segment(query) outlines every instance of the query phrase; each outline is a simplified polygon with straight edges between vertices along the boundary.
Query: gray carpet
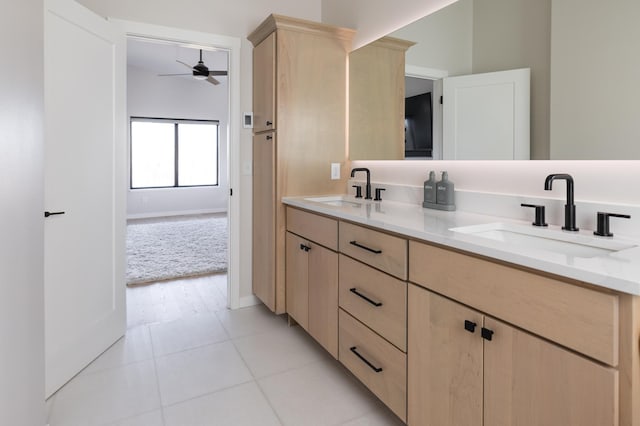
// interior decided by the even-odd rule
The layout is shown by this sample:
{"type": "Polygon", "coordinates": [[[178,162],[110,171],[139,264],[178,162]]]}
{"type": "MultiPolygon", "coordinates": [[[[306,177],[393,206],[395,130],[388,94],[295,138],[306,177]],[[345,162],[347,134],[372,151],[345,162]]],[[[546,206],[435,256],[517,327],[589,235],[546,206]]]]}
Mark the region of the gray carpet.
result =
{"type": "Polygon", "coordinates": [[[161,221],[157,220],[148,220],[130,221],[127,226],[127,285],[221,272],[227,270],[227,217],[223,215],[202,215],[190,217],[173,218],[161,221]]]}

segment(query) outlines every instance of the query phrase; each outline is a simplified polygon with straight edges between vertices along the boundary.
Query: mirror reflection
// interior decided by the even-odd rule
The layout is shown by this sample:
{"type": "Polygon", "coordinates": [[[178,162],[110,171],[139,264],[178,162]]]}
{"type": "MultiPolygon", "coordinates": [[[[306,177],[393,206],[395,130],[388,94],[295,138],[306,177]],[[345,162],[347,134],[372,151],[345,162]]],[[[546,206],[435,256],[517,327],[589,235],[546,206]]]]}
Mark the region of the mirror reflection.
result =
{"type": "MultiPolygon", "coordinates": [[[[397,126],[398,119],[402,121],[401,133],[379,131],[387,140],[378,142],[372,136],[358,137],[362,123],[350,121],[350,159],[355,160],[414,158],[442,158],[442,139],[443,107],[440,103],[444,78],[524,68],[530,69],[529,134],[530,140],[529,159],[640,159],[640,125],[637,102],[640,96],[640,56],[633,54],[634,40],[640,39],[640,26],[634,24],[640,15],[640,2],[618,2],[614,5],[585,4],[579,0],[535,0],[460,0],[393,33],[389,37],[416,43],[406,48],[405,58],[407,98],[403,111],[391,110],[385,117],[371,116],[368,128],[380,127],[386,120],[397,126]],[[431,99],[431,125],[414,120],[416,107],[422,115],[429,116],[424,99],[420,102],[412,98],[426,93],[431,99]],[[422,80],[430,81],[431,87],[415,91],[412,87],[422,80]],[[377,145],[388,145],[394,147],[389,154],[377,145]],[[431,130],[431,148],[424,136],[431,130]],[[402,154],[396,154],[398,145],[402,147],[402,154]]],[[[372,111],[380,112],[379,103],[387,110],[395,101],[390,98],[376,103],[365,89],[355,94],[350,88],[350,106],[365,105],[372,111]]],[[[389,66],[389,61],[361,65],[368,70],[389,66]]],[[[368,81],[371,90],[390,84],[388,80],[368,81]]],[[[352,52],[350,63],[373,45],[378,41],[352,52]]]]}

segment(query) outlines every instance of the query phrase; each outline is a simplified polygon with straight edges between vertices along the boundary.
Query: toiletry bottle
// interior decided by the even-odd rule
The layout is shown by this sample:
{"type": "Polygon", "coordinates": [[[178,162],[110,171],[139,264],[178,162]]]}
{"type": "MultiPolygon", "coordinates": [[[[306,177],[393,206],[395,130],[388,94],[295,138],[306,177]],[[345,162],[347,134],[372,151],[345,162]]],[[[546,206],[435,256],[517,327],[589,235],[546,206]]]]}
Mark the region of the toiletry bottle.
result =
{"type": "Polygon", "coordinates": [[[454,183],[448,180],[448,173],[445,171],[443,171],[441,180],[437,182],[436,187],[436,196],[437,204],[454,205],[454,183]]]}
{"type": "Polygon", "coordinates": [[[436,180],[434,171],[430,171],[428,180],[424,182],[424,204],[436,204],[436,180]]]}

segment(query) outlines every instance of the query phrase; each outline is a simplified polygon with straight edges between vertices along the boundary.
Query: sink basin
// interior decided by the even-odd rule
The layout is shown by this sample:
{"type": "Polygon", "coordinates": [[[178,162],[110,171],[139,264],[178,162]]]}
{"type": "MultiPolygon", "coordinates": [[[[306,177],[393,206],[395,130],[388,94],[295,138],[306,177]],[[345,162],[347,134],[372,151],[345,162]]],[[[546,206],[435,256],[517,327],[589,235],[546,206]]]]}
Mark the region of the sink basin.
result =
{"type": "Polygon", "coordinates": [[[362,203],[351,200],[346,199],[346,197],[341,195],[337,195],[335,196],[311,197],[305,198],[305,200],[310,201],[316,202],[328,205],[336,206],[341,207],[350,207],[359,208],[362,204],[362,203]]]}
{"type": "Polygon", "coordinates": [[[503,242],[510,245],[515,245],[525,248],[543,250],[574,257],[589,258],[603,256],[619,251],[638,246],[631,243],[581,234],[575,234],[565,231],[508,223],[497,222],[493,223],[454,228],[449,229],[457,233],[469,234],[488,239],[503,242]]]}

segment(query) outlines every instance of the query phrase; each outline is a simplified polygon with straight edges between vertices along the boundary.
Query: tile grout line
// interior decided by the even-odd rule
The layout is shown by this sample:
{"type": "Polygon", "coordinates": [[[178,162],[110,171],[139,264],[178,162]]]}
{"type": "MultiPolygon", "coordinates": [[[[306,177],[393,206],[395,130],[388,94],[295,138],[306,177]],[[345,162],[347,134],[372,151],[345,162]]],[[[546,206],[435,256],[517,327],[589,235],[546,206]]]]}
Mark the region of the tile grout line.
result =
{"type": "Polygon", "coordinates": [[[264,390],[260,384],[258,379],[253,372],[249,366],[247,362],[240,351],[236,345],[235,341],[232,339],[231,341],[236,351],[243,362],[252,376],[253,380],[262,396],[264,397],[268,405],[271,409],[280,425],[285,425],[279,414],[266,394],[264,390]]]}
{"type": "Polygon", "coordinates": [[[150,327],[147,328],[149,334],[149,338],[151,345],[151,350],[154,369],[154,373],[156,382],[156,386],[160,405],[160,414],[163,426],[166,426],[166,421],[164,411],[164,406],[161,393],[159,382],[159,378],[157,365],[155,351],[153,344],[153,338],[150,327]]]}

